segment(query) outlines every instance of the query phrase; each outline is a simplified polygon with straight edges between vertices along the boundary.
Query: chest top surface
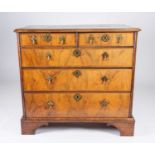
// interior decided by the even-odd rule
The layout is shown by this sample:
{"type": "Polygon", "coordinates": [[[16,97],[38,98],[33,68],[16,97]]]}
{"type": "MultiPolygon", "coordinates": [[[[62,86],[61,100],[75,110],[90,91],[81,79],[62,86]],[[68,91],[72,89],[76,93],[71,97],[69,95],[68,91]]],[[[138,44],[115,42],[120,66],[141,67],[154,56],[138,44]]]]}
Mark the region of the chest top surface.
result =
{"type": "Polygon", "coordinates": [[[91,31],[96,32],[107,32],[105,31],[112,32],[133,32],[140,31],[140,29],[135,27],[131,27],[126,25],[110,24],[112,25],[104,24],[100,24],[96,25],[33,25],[20,28],[16,29],[15,28],[15,32],[52,32],[56,31],[63,32],[93,32],[91,31]]]}

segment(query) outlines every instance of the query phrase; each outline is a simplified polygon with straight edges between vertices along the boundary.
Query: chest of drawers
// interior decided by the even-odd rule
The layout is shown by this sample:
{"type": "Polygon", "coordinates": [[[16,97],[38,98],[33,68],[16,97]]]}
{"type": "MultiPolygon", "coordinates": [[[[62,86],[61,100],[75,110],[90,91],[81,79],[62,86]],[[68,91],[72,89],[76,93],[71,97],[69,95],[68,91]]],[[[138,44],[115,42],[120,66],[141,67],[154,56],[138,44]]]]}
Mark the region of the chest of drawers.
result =
{"type": "Polygon", "coordinates": [[[83,122],[88,123],[104,123],[116,127],[122,136],[132,136],[134,132],[134,119],[132,114],[134,79],[137,33],[141,29],[124,26],[114,25],[116,26],[100,25],[91,25],[89,26],[66,26],[28,27],[16,29],[18,41],[18,48],[21,84],[23,108],[23,116],[21,122],[22,134],[34,134],[36,129],[42,126],[46,126],[50,124],[58,122],[69,123],[83,122]]]}

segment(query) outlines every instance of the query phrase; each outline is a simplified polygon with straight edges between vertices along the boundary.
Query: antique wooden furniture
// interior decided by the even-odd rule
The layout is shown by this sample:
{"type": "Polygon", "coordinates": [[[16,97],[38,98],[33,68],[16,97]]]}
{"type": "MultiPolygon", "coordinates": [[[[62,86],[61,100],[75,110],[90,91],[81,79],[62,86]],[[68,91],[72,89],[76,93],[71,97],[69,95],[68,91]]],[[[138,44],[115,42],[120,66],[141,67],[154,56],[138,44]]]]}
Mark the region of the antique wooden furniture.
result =
{"type": "Polygon", "coordinates": [[[90,122],[105,123],[119,129],[122,136],[132,136],[134,132],[134,119],[132,115],[132,106],[133,96],[134,80],[137,34],[140,29],[126,26],[116,25],[90,25],[86,26],[61,26],[27,27],[14,30],[17,34],[20,72],[23,107],[23,117],[21,121],[22,134],[33,134],[37,128],[56,122],[90,122]]]}

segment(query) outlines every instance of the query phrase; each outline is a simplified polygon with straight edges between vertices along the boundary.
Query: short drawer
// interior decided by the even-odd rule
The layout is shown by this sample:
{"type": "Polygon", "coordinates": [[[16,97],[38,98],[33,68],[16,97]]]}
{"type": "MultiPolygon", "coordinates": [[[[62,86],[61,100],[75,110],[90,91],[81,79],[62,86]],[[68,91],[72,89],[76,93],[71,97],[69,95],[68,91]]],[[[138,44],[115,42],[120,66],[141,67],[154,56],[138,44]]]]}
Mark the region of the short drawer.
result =
{"type": "Polygon", "coordinates": [[[24,33],[20,34],[20,45],[23,46],[75,46],[76,44],[76,40],[75,33],[24,33]]]}
{"type": "Polygon", "coordinates": [[[24,69],[23,72],[23,78],[24,90],[27,91],[78,91],[84,90],[91,91],[96,91],[94,90],[103,91],[129,91],[131,90],[131,86],[132,70],[130,69],[24,69]]]}
{"type": "Polygon", "coordinates": [[[133,38],[133,33],[80,33],[79,36],[79,46],[133,46],[134,39],[133,38]]]}
{"type": "Polygon", "coordinates": [[[129,113],[130,98],[130,94],[126,93],[74,93],[25,93],[24,96],[25,99],[26,117],[49,117],[47,118],[54,117],[88,117],[96,117],[94,118],[101,117],[128,117],[129,113]]]}
{"type": "Polygon", "coordinates": [[[82,67],[80,66],[87,67],[132,67],[133,59],[133,48],[104,48],[96,49],[92,48],[76,49],[72,48],[66,49],[31,49],[23,48],[22,51],[22,66],[25,67],[82,67]]]}

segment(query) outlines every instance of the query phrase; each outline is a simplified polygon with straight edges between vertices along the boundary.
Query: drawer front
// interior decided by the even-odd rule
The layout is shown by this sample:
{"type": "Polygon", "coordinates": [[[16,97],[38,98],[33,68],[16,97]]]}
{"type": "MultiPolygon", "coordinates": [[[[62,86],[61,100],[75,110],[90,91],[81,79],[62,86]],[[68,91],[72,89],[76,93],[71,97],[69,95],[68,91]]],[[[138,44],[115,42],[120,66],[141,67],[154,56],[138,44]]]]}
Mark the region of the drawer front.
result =
{"type": "Polygon", "coordinates": [[[82,66],[85,67],[89,66],[92,67],[132,67],[133,57],[133,49],[131,48],[111,48],[95,49],[91,48],[81,49],[76,49],[72,48],[70,49],[22,49],[22,66],[25,67],[53,67],[78,67],[82,66]]]}
{"type": "Polygon", "coordinates": [[[130,91],[131,89],[131,84],[132,70],[128,69],[76,69],[26,69],[24,70],[23,71],[23,78],[24,90],[27,91],[75,91],[86,90],[91,91],[95,90],[104,91],[130,91]]]}
{"type": "Polygon", "coordinates": [[[80,33],[79,36],[79,46],[133,46],[133,41],[134,43],[133,37],[133,33],[80,33]]]}
{"type": "Polygon", "coordinates": [[[130,94],[126,93],[73,93],[37,93],[25,93],[24,95],[25,99],[26,115],[26,117],[128,117],[129,112],[130,98],[130,94]]]}
{"type": "Polygon", "coordinates": [[[76,44],[76,40],[75,33],[23,33],[25,34],[20,34],[20,42],[21,46],[75,46],[76,44]]]}

